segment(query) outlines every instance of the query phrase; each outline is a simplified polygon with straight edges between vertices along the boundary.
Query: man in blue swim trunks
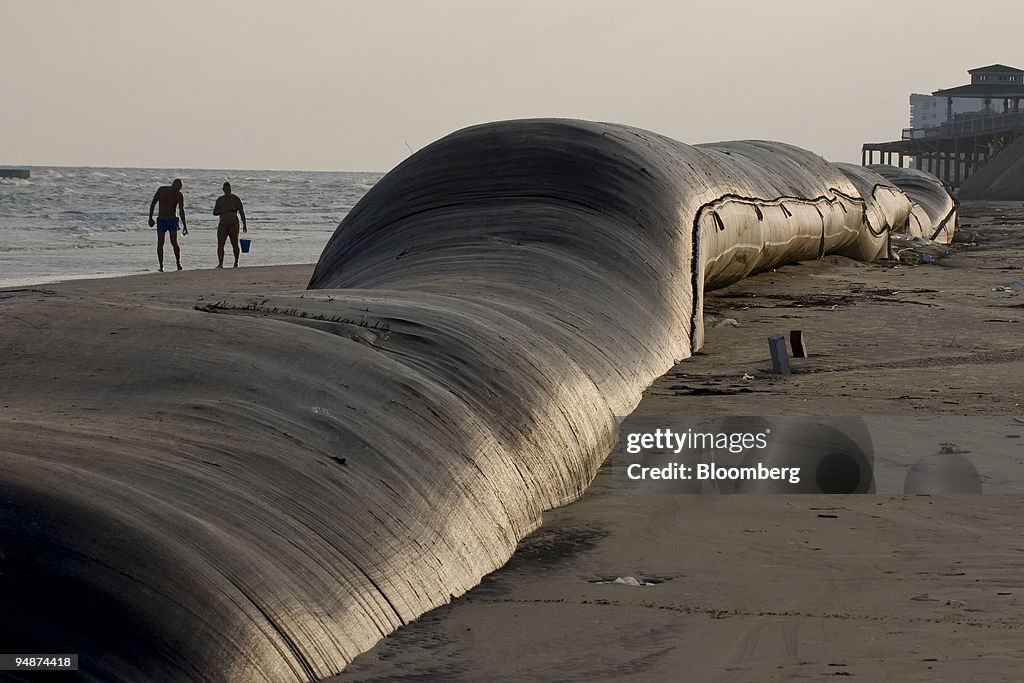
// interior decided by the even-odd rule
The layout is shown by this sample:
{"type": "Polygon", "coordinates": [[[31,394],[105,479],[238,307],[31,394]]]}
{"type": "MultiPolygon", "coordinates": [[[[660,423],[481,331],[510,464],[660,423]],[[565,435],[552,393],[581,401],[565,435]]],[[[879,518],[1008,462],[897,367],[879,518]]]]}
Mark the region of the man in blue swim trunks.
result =
{"type": "Polygon", "coordinates": [[[165,234],[169,233],[171,242],[174,252],[178,271],[182,269],[180,258],[180,249],[177,239],[179,220],[176,214],[179,210],[183,236],[188,234],[183,202],[182,183],[181,179],[175,179],[170,186],[162,186],[155,192],[149,211],[149,226],[157,228],[158,239],[157,250],[159,265],[159,271],[163,273],[163,249],[165,234]],[[154,208],[159,205],[158,217],[154,222],[153,215],[154,208]]]}

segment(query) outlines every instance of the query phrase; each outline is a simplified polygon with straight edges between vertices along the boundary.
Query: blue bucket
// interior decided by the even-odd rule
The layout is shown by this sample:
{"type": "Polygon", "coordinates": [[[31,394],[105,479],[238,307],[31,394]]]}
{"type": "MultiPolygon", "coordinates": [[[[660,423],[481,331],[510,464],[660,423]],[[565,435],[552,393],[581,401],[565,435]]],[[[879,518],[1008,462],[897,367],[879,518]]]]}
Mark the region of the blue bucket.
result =
{"type": "Polygon", "coordinates": [[[248,238],[240,238],[239,242],[242,253],[249,253],[251,244],[251,240],[248,238]]]}

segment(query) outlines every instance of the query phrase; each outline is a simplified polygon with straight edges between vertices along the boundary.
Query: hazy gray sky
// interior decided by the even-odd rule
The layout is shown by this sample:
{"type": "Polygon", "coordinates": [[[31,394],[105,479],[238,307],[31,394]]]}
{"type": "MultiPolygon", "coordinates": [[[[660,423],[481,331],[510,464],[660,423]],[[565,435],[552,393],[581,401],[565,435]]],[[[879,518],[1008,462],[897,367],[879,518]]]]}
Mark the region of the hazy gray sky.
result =
{"type": "Polygon", "coordinates": [[[0,0],[0,164],[386,171],[416,149],[466,125],[501,119],[552,116],[619,122],[652,130],[689,143],[755,138],[788,141],[834,160],[859,162],[861,142],[897,139],[908,122],[909,94],[967,83],[966,69],[998,63],[1024,68],[1024,4],[978,0],[970,4],[931,0],[860,0],[853,2],[738,0],[699,3],[676,0],[257,0],[156,2],[151,0],[0,0]]]}

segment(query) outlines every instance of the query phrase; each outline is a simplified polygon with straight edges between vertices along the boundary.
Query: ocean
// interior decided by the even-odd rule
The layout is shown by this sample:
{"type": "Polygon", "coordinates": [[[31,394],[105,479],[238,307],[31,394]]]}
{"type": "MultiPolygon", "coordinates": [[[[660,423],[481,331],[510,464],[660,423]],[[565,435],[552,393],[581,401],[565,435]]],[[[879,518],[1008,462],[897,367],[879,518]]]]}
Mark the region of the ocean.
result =
{"type": "MultiPolygon", "coordinates": [[[[243,200],[253,247],[240,258],[240,266],[316,263],[327,241],[345,215],[383,174],[366,172],[337,172],[55,167],[30,167],[31,179],[0,178],[0,287],[33,285],[62,280],[138,274],[157,271],[156,230],[148,226],[149,205],[157,188],[179,177],[182,181],[189,236],[179,235],[184,270],[216,267],[216,218],[211,211],[225,181],[231,182],[233,192],[243,200]]],[[[174,270],[173,251],[168,240],[165,244],[165,270],[174,270]]],[[[231,265],[231,243],[227,243],[225,263],[231,265]]]]}

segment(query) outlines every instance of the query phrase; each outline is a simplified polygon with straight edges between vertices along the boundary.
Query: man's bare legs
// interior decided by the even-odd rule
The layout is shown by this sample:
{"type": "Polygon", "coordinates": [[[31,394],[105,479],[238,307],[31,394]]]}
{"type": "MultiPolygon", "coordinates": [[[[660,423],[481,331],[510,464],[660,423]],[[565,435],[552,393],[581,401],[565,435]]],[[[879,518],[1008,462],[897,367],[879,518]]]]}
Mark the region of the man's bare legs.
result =
{"type": "Polygon", "coordinates": [[[180,262],[180,247],[177,240],[177,231],[170,231],[170,239],[173,249],[175,255],[177,270],[183,270],[180,262]]]}
{"type": "Polygon", "coordinates": [[[217,268],[223,268],[223,262],[225,254],[225,245],[229,237],[231,242],[234,256],[234,267],[237,268],[238,264],[240,251],[238,239],[238,226],[236,225],[233,230],[222,228],[218,229],[218,246],[217,250],[218,262],[217,268]]]}
{"type": "Polygon", "coordinates": [[[223,268],[224,248],[227,237],[226,231],[218,228],[218,245],[217,249],[218,263],[217,268],[223,268]]]}
{"type": "Polygon", "coordinates": [[[158,241],[157,250],[159,265],[159,272],[163,272],[164,250],[164,244],[165,234],[169,232],[171,244],[174,252],[177,268],[177,270],[182,270],[180,259],[180,247],[177,240],[177,235],[176,231],[162,231],[158,231],[158,241]]]}

